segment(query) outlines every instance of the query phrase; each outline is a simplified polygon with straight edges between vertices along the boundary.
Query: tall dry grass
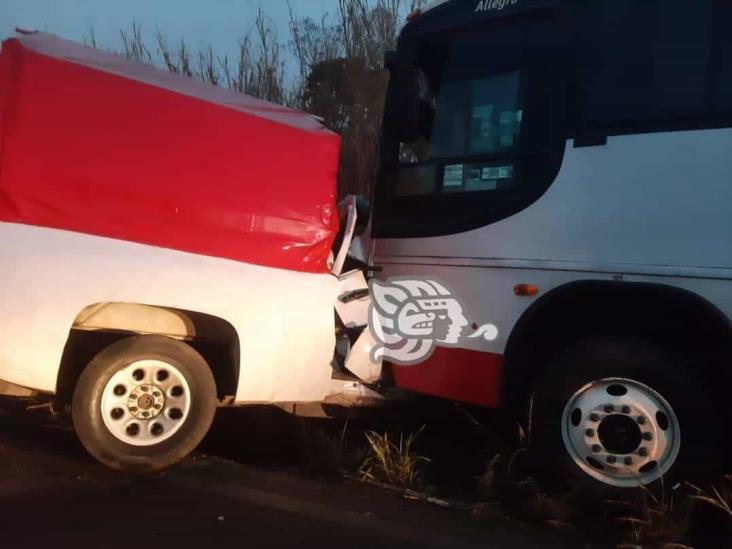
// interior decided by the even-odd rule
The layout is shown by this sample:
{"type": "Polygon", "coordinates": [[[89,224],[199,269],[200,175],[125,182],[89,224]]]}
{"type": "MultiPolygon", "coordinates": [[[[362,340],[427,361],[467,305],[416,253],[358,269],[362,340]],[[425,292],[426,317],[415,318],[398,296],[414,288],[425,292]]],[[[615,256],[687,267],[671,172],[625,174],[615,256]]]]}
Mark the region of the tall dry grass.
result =
{"type": "MultiPolygon", "coordinates": [[[[378,145],[388,76],[382,65],[384,52],[395,46],[399,30],[407,14],[421,5],[424,0],[339,0],[335,13],[323,14],[318,18],[303,18],[296,15],[292,0],[288,0],[289,14],[288,39],[283,41],[265,12],[260,8],[254,21],[241,22],[250,29],[238,40],[238,51],[233,55],[217,53],[210,44],[193,49],[184,38],[172,44],[163,30],[155,29],[150,40],[140,22],[133,21],[129,28],[120,31],[121,47],[118,53],[136,61],[154,64],[173,72],[279,104],[285,104],[314,114],[322,118],[326,126],[342,136],[342,148],[339,175],[339,195],[356,194],[371,196],[378,160],[378,145]],[[286,74],[287,59],[294,59],[294,74],[286,74]]],[[[92,28],[85,42],[97,48],[95,33],[92,28]]]]}
{"type": "Polygon", "coordinates": [[[419,487],[421,469],[430,459],[416,453],[414,447],[416,442],[423,432],[423,428],[416,432],[406,435],[400,433],[396,436],[391,436],[387,433],[380,433],[373,431],[367,432],[365,436],[368,442],[368,454],[356,473],[364,480],[381,482],[400,487],[419,487]]]}

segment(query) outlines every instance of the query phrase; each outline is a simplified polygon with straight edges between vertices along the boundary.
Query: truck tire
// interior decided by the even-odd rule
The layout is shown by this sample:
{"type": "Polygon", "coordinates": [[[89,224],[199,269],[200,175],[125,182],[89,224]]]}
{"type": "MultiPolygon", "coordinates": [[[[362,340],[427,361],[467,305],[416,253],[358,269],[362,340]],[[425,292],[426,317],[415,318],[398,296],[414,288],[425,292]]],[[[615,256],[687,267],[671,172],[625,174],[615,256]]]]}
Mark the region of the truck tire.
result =
{"type": "Polygon", "coordinates": [[[203,357],[187,344],[165,337],[144,335],[119,340],[103,350],[93,359],[82,373],[76,385],[72,400],[72,418],[75,430],[84,447],[99,461],[115,469],[141,473],[160,470],[175,464],[194,450],[209,430],[217,407],[216,388],[212,372],[203,357]]]}
{"type": "Polygon", "coordinates": [[[535,477],[542,487],[551,491],[572,491],[591,496],[617,496],[631,493],[629,489],[661,483],[671,487],[681,478],[718,472],[721,468],[721,422],[715,414],[713,403],[692,370],[676,355],[643,340],[627,337],[609,337],[584,340],[559,355],[538,379],[534,389],[530,455],[535,477]]]}

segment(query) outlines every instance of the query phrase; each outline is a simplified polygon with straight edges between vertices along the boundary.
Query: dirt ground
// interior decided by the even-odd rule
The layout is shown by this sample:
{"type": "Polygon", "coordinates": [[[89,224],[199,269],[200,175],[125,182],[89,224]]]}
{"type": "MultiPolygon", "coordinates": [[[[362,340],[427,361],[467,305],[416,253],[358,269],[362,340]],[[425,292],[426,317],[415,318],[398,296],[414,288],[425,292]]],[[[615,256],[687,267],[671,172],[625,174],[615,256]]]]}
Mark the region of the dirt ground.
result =
{"type": "Polygon", "coordinates": [[[66,421],[51,416],[46,410],[27,411],[18,401],[0,399],[0,541],[4,546],[45,547],[52,543],[98,547],[162,546],[199,547],[201,543],[246,542],[259,546],[352,546],[479,547],[694,547],[698,549],[732,547],[732,524],[730,512],[690,496],[720,496],[727,502],[732,495],[732,476],[710,486],[674,486],[661,495],[640,490],[637,501],[587,501],[571,495],[553,498],[542,493],[522,471],[522,453],[516,423],[500,416],[482,417],[476,411],[441,402],[413,403],[382,418],[321,420],[296,418],[272,407],[219,410],[214,426],[198,452],[175,468],[155,476],[129,476],[106,469],[86,454],[66,421]],[[393,442],[403,433],[420,433],[411,451],[418,460],[418,477],[412,492],[358,482],[358,468],[368,454],[367,432],[389,433],[393,442]]]}
{"type": "Polygon", "coordinates": [[[267,460],[268,453],[281,455],[290,434],[259,436],[245,415],[234,413],[220,415],[205,454],[201,451],[173,470],[156,476],[134,477],[110,471],[88,457],[68,427],[49,418],[45,412],[25,413],[3,403],[0,407],[0,541],[5,547],[168,547],[197,547],[227,542],[266,547],[302,545],[328,547],[362,547],[385,546],[414,547],[573,547],[586,546],[581,536],[531,527],[504,517],[499,509],[483,509],[478,518],[462,510],[446,509],[358,483],[339,480],[325,480],[321,474],[309,479],[289,459],[267,460]],[[252,452],[251,445],[258,445],[258,451],[252,452]]]}

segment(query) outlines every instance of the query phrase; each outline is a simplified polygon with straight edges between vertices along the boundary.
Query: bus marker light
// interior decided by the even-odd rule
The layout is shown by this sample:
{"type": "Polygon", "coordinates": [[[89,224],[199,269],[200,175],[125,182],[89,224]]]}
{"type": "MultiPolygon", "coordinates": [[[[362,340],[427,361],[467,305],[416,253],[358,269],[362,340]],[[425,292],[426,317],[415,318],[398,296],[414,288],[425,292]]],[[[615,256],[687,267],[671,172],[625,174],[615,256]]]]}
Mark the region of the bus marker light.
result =
{"type": "Polygon", "coordinates": [[[539,290],[537,286],[529,284],[518,284],[514,286],[514,291],[515,295],[520,296],[535,296],[538,294],[539,290]]]}

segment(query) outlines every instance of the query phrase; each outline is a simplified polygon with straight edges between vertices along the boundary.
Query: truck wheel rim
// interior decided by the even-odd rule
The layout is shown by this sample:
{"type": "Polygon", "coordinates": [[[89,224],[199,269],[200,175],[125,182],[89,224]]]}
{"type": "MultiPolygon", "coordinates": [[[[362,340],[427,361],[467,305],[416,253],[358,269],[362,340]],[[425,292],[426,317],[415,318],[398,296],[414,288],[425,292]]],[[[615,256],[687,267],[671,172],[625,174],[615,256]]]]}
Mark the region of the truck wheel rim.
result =
{"type": "Polygon", "coordinates": [[[562,417],[562,437],[566,449],[577,466],[590,476],[606,484],[621,487],[631,487],[645,485],[658,479],[668,471],[678,456],[681,441],[679,422],[673,409],[663,397],[651,388],[639,382],[623,378],[608,378],[587,384],[575,393],[565,406],[562,417]]]}
{"type": "Polygon", "coordinates": [[[161,443],[174,435],[184,424],[190,412],[191,400],[190,388],[183,374],[174,366],[167,362],[156,360],[145,360],[132,363],[114,374],[104,387],[101,403],[101,411],[104,424],[112,435],[123,442],[136,446],[150,446],[161,443]]]}

